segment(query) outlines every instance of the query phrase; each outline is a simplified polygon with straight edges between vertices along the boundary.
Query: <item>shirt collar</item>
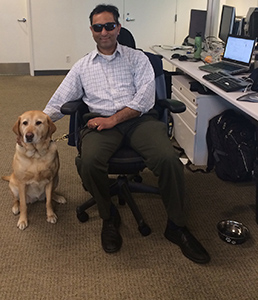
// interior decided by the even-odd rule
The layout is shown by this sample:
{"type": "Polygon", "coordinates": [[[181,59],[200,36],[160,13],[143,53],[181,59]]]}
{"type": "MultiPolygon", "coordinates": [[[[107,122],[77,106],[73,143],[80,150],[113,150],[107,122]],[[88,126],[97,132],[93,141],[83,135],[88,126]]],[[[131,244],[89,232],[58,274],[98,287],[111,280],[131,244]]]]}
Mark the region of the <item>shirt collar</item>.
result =
{"type": "Polygon", "coordinates": [[[96,57],[100,56],[110,61],[114,59],[117,55],[118,54],[122,55],[121,46],[117,41],[117,47],[113,54],[109,56],[107,55],[103,55],[103,54],[99,52],[97,48],[94,51],[93,49],[93,54],[92,59],[93,61],[96,57]]]}

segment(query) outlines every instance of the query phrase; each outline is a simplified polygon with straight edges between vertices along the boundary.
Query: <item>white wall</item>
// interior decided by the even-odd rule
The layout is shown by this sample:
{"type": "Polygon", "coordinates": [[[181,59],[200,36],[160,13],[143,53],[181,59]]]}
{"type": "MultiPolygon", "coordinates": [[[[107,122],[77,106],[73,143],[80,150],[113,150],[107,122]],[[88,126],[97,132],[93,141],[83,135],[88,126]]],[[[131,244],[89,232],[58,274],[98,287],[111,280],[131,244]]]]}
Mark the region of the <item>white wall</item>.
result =
{"type": "Polygon", "coordinates": [[[178,0],[177,3],[177,16],[176,33],[175,44],[180,45],[188,34],[189,30],[190,14],[191,9],[197,9],[206,10],[207,6],[207,0],[200,0],[188,1],[178,0]]]}
{"type": "MultiPolygon", "coordinates": [[[[30,0],[31,21],[32,33],[32,46],[34,66],[34,70],[43,70],[68,69],[80,58],[86,54],[89,49],[93,49],[95,45],[89,29],[89,14],[96,4],[96,0],[78,0],[74,1],[70,0],[30,0]]],[[[122,0],[116,0],[116,5],[121,7],[122,0]]]]}
{"type": "Polygon", "coordinates": [[[256,0],[221,0],[222,4],[225,4],[231,6],[236,7],[236,12],[237,16],[245,16],[247,12],[249,7],[257,7],[258,5],[258,1],[256,0]]]}
{"type": "MultiPolygon", "coordinates": [[[[93,41],[89,27],[89,15],[95,5],[99,3],[99,0],[92,1],[78,0],[74,1],[70,0],[30,0],[30,4],[32,36],[34,70],[56,70],[68,69],[80,58],[88,52],[95,48],[95,42],[93,41]]],[[[126,23],[127,28],[132,32],[136,40],[137,46],[145,50],[149,50],[149,46],[157,42],[164,44],[173,44],[174,40],[174,24],[175,4],[176,0],[162,0],[158,2],[155,0],[112,0],[112,4],[117,6],[120,12],[120,23],[126,23]],[[127,15],[129,11],[134,22],[128,22],[124,21],[127,15]]]]}
{"type": "MultiPolygon", "coordinates": [[[[1,4],[0,17],[0,34],[1,38],[0,49],[0,63],[14,63],[31,62],[34,70],[45,70],[68,69],[81,57],[88,51],[92,49],[95,45],[90,32],[88,15],[94,6],[102,1],[94,0],[0,0],[1,4]],[[26,23],[20,23],[16,20],[24,17],[28,18],[26,23]]],[[[177,11],[178,21],[176,25],[176,36],[174,40],[176,44],[180,44],[188,33],[190,8],[205,9],[207,5],[206,0],[182,1],[184,0],[171,0],[177,2],[177,11]]],[[[246,14],[248,7],[254,6],[258,6],[258,0],[214,0],[219,2],[237,7],[237,15],[241,15],[246,14]]],[[[113,0],[112,3],[118,7],[122,14],[125,0],[113,0]]],[[[172,29],[166,29],[166,18],[161,20],[161,24],[167,32],[170,44],[172,29]]],[[[160,43],[159,35],[153,37],[152,30],[148,26],[150,35],[155,39],[156,43],[160,43]]],[[[160,0],[156,5],[164,5],[165,2],[160,0]]],[[[148,17],[143,12],[144,17],[148,17]]],[[[173,15],[171,11],[171,19],[173,15]]]]}

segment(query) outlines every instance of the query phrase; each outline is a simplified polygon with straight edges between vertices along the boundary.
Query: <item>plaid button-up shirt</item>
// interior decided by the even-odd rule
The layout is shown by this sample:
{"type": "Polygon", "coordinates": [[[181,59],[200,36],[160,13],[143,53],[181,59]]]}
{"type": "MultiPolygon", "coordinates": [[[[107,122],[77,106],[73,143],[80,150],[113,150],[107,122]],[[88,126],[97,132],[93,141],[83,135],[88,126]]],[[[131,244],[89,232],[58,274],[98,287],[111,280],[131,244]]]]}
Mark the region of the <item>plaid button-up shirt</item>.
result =
{"type": "Polygon", "coordinates": [[[155,98],[155,82],[153,69],[147,57],[142,51],[129,48],[118,44],[115,52],[110,56],[103,55],[96,50],[91,52],[77,62],[72,68],[54,94],[45,108],[44,112],[49,115],[54,122],[63,116],[59,108],[66,102],[80,98],[88,105],[90,112],[94,112],[99,113],[104,116],[111,116],[123,108],[128,107],[141,112],[141,114],[148,112],[154,106],[155,98]]]}

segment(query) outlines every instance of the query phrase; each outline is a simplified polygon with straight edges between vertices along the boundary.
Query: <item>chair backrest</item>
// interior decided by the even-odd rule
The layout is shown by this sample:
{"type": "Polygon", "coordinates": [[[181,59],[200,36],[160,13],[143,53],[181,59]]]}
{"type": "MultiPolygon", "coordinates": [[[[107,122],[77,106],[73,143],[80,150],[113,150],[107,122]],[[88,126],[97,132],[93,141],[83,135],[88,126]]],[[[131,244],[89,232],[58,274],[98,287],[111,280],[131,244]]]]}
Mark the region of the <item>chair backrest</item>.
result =
{"type": "Polygon", "coordinates": [[[166,99],[168,98],[164,72],[163,67],[162,56],[148,52],[144,52],[148,57],[152,65],[154,71],[155,77],[155,93],[156,91],[155,100],[155,104],[154,108],[158,111],[160,120],[166,123],[168,122],[168,114],[169,114],[167,109],[165,109],[159,105],[159,100],[166,99]]]}
{"type": "Polygon", "coordinates": [[[136,45],[135,40],[131,32],[125,28],[123,27],[121,27],[120,33],[117,38],[117,41],[122,45],[123,45],[136,49],[136,45]]]}
{"type": "Polygon", "coordinates": [[[162,99],[166,99],[167,97],[166,87],[165,80],[164,70],[163,69],[162,56],[148,52],[143,52],[146,54],[150,61],[152,65],[154,72],[155,76],[156,90],[156,100],[162,99]]]}

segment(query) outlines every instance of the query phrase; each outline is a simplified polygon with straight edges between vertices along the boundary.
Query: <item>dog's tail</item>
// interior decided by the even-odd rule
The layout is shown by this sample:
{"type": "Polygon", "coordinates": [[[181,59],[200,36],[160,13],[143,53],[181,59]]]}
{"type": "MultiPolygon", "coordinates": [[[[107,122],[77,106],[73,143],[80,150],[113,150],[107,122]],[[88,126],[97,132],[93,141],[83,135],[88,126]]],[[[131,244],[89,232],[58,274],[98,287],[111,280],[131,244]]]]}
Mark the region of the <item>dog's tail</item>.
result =
{"type": "Polygon", "coordinates": [[[2,180],[6,181],[10,181],[10,177],[12,176],[2,176],[2,178],[1,176],[2,180]]]}

